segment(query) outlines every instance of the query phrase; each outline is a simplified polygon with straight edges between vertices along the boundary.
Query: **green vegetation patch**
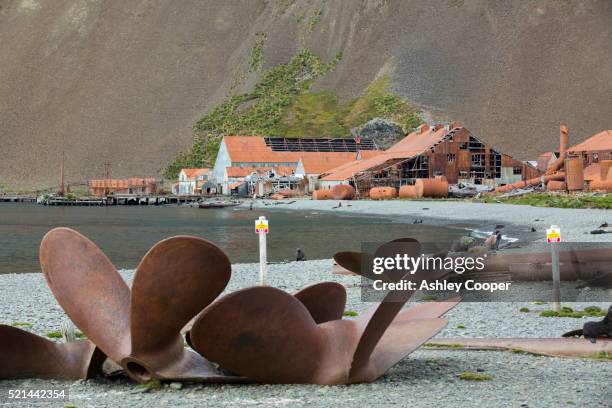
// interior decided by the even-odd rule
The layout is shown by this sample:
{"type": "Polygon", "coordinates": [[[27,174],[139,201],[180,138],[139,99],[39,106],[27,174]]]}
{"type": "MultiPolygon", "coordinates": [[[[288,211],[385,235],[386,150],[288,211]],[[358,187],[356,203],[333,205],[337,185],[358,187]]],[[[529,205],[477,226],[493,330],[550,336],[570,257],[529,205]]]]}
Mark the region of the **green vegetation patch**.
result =
{"type": "Polygon", "coordinates": [[[494,378],[490,375],[471,372],[463,372],[458,375],[459,379],[467,381],[490,381],[494,378]]]}
{"type": "Polygon", "coordinates": [[[521,205],[529,205],[539,207],[572,208],[612,209],[612,196],[607,195],[603,196],[580,196],[564,195],[541,193],[531,193],[518,197],[503,197],[496,195],[486,195],[480,199],[481,202],[490,203],[499,203],[521,205]]]}
{"type": "Polygon", "coordinates": [[[313,12],[309,20],[308,28],[308,32],[312,33],[314,30],[316,26],[320,21],[322,13],[322,10],[317,8],[313,12]]]}
{"type": "Polygon", "coordinates": [[[466,329],[466,326],[463,324],[458,324],[457,327],[457,329],[466,329]]]}
{"type": "Polygon", "coordinates": [[[605,317],[607,313],[600,308],[596,306],[590,306],[581,311],[573,309],[569,307],[562,307],[559,312],[553,310],[549,310],[543,311],[538,315],[541,317],[567,317],[572,318],[595,317],[605,317]]]}
{"type": "Polygon", "coordinates": [[[61,333],[58,331],[54,331],[46,333],[46,337],[53,339],[61,339],[62,337],[61,333]]]}
{"type": "Polygon", "coordinates": [[[523,307],[518,310],[521,312],[526,313],[530,312],[530,309],[526,307],[523,307]]]}
{"type": "Polygon", "coordinates": [[[256,33],[256,40],[251,50],[249,67],[251,71],[258,71],[262,67],[264,60],[263,53],[263,49],[268,36],[266,32],[256,33]]]}
{"type": "Polygon", "coordinates": [[[358,313],[354,311],[350,310],[347,310],[343,312],[343,316],[348,317],[354,317],[358,316],[358,313]]]}
{"type": "Polygon", "coordinates": [[[16,327],[32,327],[32,324],[27,322],[13,322],[11,325],[11,326],[16,327]]]}
{"type": "Polygon", "coordinates": [[[152,380],[148,382],[136,385],[136,388],[142,389],[143,391],[148,392],[146,391],[158,390],[162,388],[162,383],[158,380],[152,380]]]}
{"type": "MultiPolygon", "coordinates": [[[[345,137],[351,134],[351,129],[360,127],[366,122],[376,117],[391,119],[407,132],[420,124],[419,110],[389,90],[389,76],[380,77],[367,87],[360,97],[341,104],[336,94],[330,91],[314,92],[310,90],[313,81],[331,71],[343,57],[339,53],[329,62],[324,61],[308,49],[304,49],[288,61],[263,72],[260,80],[251,91],[229,97],[195,123],[196,136],[193,145],[188,151],[180,152],[166,168],[165,177],[172,180],[177,178],[181,167],[208,167],[213,164],[223,135],[261,135],[283,137],[345,137]]],[[[252,50],[250,64],[252,69],[260,67],[263,62],[262,51],[267,35],[260,33],[252,50]]]]}

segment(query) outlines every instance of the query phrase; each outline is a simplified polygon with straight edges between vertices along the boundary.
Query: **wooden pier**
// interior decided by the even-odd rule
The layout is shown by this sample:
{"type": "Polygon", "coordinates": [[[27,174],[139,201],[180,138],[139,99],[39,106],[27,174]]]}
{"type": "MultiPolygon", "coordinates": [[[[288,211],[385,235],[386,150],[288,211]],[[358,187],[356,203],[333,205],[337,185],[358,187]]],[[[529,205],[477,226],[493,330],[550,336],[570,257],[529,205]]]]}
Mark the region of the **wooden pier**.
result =
{"type": "Polygon", "coordinates": [[[165,205],[196,204],[205,197],[199,196],[193,196],[159,195],[151,196],[129,195],[115,195],[103,197],[90,197],[70,198],[57,196],[41,197],[39,198],[31,196],[0,196],[0,203],[4,202],[15,203],[36,203],[41,205],[54,206],[106,206],[129,205],[165,205]]]}

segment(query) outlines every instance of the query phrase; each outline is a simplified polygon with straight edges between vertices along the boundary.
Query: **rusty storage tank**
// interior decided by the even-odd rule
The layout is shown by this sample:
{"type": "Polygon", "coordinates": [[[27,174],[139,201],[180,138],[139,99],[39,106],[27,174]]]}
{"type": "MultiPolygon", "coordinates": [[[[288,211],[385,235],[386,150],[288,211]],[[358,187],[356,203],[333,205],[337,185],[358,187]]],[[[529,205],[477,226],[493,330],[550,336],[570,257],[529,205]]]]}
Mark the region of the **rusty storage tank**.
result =
{"type": "Polygon", "coordinates": [[[345,184],[340,184],[333,187],[331,191],[331,194],[334,200],[352,200],[355,196],[355,189],[351,185],[345,184]]]}
{"type": "Polygon", "coordinates": [[[312,195],[312,199],[315,200],[325,200],[332,199],[331,190],[314,190],[312,195]]]}
{"type": "Polygon", "coordinates": [[[605,180],[594,180],[590,182],[589,186],[589,190],[592,191],[600,191],[611,192],[612,190],[612,179],[609,179],[605,180]]]}
{"type": "Polygon", "coordinates": [[[448,183],[445,179],[439,178],[437,179],[416,179],[415,184],[415,188],[417,197],[430,197],[434,198],[447,197],[448,195],[448,183]]]}
{"type": "Polygon", "coordinates": [[[416,187],[413,185],[404,185],[400,187],[399,192],[399,198],[417,198],[416,191],[416,187]]]}
{"type": "Polygon", "coordinates": [[[609,169],[612,168],[612,160],[602,160],[600,164],[600,178],[602,181],[608,179],[609,169]]]}
{"type": "Polygon", "coordinates": [[[582,158],[578,157],[573,157],[565,159],[565,176],[567,187],[569,191],[573,191],[582,190],[584,186],[584,182],[583,163],[582,158]]]}
{"type": "Polygon", "coordinates": [[[397,198],[397,192],[396,188],[392,187],[376,187],[371,189],[370,190],[369,195],[372,200],[379,200],[397,198]]]}
{"type": "Polygon", "coordinates": [[[565,191],[567,190],[567,186],[565,182],[556,180],[550,180],[546,185],[546,190],[549,191],[565,191]]]}

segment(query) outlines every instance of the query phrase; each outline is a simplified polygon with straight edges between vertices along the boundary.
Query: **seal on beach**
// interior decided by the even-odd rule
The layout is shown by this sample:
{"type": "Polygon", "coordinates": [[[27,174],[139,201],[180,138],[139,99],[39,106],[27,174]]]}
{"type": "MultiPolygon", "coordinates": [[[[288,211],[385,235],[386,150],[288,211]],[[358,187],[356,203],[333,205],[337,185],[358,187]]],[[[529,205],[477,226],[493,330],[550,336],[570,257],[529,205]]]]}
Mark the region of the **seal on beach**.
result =
{"type": "Polygon", "coordinates": [[[607,314],[602,321],[596,322],[591,321],[587,322],[583,325],[583,329],[575,330],[564,334],[563,337],[567,337],[584,336],[585,339],[589,339],[592,343],[596,343],[596,339],[605,337],[608,338],[612,338],[612,306],[610,306],[607,314]]]}
{"type": "Polygon", "coordinates": [[[297,248],[296,253],[296,261],[305,261],[306,259],[304,252],[300,249],[302,248],[297,248]]]}

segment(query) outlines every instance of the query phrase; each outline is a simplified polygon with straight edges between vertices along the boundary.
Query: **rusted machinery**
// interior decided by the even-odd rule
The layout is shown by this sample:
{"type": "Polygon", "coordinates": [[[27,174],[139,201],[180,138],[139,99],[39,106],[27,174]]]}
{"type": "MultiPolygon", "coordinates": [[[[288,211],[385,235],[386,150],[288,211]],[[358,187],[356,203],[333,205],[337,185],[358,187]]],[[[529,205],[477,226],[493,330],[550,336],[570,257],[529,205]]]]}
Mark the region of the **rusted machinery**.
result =
{"type": "Polygon", "coordinates": [[[315,200],[325,200],[332,199],[332,195],[331,190],[325,190],[322,189],[318,190],[314,190],[312,194],[312,199],[315,200]]]}
{"type": "Polygon", "coordinates": [[[351,185],[345,184],[340,184],[333,187],[331,191],[332,198],[335,200],[352,200],[355,196],[355,189],[351,185]]]}
{"type": "MultiPolygon", "coordinates": [[[[96,245],[78,232],[65,228],[51,230],[42,240],[40,252],[41,266],[53,294],[66,313],[89,340],[57,344],[17,329],[0,325],[0,356],[3,362],[0,378],[40,377],[45,378],[87,378],[101,372],[101,366],[106,357],[122,367],[126,374],[138,382],[146,382],[154,379],[224,383],[249,382],[339,384],[374,381],[399,361],[433,336],[447,324],[439,317],[458,303],[458,298],[419,305],[410,309],[401,310],[413,292],[390,292],[384,300],[355,320],[341,320],[347,293],[340,284],[326,282],[310,286],[293,295],[271,287],[251,287],[228,294],[217,300],[230,278],[231,266],[226,255],[209,241],[195,237],[182,236],[166,239],[153,246],[139,264],[130,290],[108,258],[96,245]],[[197,352],[185,347],[180,330],[189,324],[188,342],[197,352]]],[[[412,279],[424,279],[424,273],[420,270],[412,279]]],[[[414,256],[420,255],[420,246],[413,246],[414,256]]]]}
{"type": "Polygon", "coordinates": [[[397,190],[393,187],[375,187],[370,189],[369,196],[372,200],[380,200],[396,198],[397,196],[397,190]]]}
{"type": "Polygon", "coordinates": [[[399,198],[417,198],[417,196],[416,189],[414,185],[404,185],[400,187],[399,192],[399,198]]]}
{"type": "MultiPolygon", "coordinates": [[[[428,344],[437,348],[444,347],[455,349],[459,346],[463,349],[486,350],[519,350],[523,352],[547,356],[573,358],[596,358],[612,354],[612,339],[601,337],[595,342],[586,339],[570,338],[576,333],[583,332],[579,330],[563,334],[563,338],[484,338],[468,339],[464,338],[450,339],[429,339],[428,344]]],[[[380,275],[373,275],[370,268],[366,267],[373,256],[394,256],[398,250],[398,242],[405,248],[410,248],[417,241],[410,238],[405,238],[384,243],[372,254],[357,252],[342,252],[335,254],[334,259],[342,268],[369,279],[382,279],[393,282],[401,279],[395,272],[390,272],[380,275]]],[[[566,252],[561,258],[567,267],[568,255],[573,263],[569,265],[574,269],[562,271],[562,280],[568,280],[578,277],[582,278],[587,277],[576,270],[576,262],[593,261],[601,261],[609,264],[609,260],[612,256],[610,251],[581,251],[577,254],[566,252]]],[[[515,261],[514,266],[518,263],[525,263],[536,264],[543,261],[542,256],[538,254],[518,255],[507,255],[507,259],[499,258],[494,260],[493,265],[500,265],[507,261],[515,261]]],[[[531,268],[527,268],[529,273],[513,275],[516,280],[539,280],[545,276],[534,274],[531,268]]],[[[445,274],[441,271],[437,275],[434,271],[430,271],[429,279],[439,279],[445,274]]],[[[550,279],[551,273],[549,269],[546,276],[550,279]]],[[[602,277],[612,278],[611,274],[602,277]]],[[[512,266],[505,268],[512,271],[512,266]]]]}
{"type": "Polygon", "coordinates": [[[583,190],[584,184],[583,161],[581,157],[571,157],[566,159],[565,160],[565,180],[569,191],[576,191],[583,190]]]}
{"type": "Polygon", "coordinates": [[[416,179],[415,184],[415,190],[417,198],[423,197],[440,198],[448,196],[448,182],[445,177],[441,176],[431,179],[416,179]]]}

